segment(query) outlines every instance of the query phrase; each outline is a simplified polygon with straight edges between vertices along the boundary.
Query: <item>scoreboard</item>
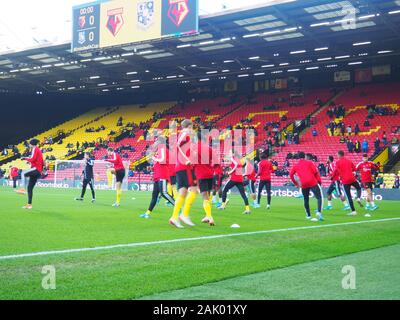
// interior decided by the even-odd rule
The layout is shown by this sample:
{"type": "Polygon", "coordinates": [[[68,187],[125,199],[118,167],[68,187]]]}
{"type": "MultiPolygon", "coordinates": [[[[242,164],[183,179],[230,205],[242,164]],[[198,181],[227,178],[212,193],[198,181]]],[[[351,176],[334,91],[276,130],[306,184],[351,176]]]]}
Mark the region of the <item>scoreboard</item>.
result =
{"type": "Polygon", "coordinates": [[[174,36],[179,36],[197,33],[199,16],[198,11],[198,0],[101,0],[95,2],[73,7],[73,25],[72,52],[77,52],[91,50],[140,42],[174,36]]]}

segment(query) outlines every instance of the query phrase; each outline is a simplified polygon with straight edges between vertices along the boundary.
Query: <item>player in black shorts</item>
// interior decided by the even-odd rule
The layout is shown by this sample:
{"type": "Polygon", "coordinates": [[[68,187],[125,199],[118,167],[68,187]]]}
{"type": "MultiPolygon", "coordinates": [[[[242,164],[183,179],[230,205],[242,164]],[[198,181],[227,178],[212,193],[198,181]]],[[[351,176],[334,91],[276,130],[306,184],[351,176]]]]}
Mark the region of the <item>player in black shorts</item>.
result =
{"type": "Polygon", "coordinates": [[[86,152],[84,155],[85,163],[85,167],[82,173],[83,177],[82,188],[81,196],[79,198],[75,198],[75,200],[80,201],[84,201],[84,197],[88,184],[90,188],[92,193],[92,203],[96,202],[95,201],[94,179],[93,171],[94,161],[92,158],[90,153],[86,152]]]}

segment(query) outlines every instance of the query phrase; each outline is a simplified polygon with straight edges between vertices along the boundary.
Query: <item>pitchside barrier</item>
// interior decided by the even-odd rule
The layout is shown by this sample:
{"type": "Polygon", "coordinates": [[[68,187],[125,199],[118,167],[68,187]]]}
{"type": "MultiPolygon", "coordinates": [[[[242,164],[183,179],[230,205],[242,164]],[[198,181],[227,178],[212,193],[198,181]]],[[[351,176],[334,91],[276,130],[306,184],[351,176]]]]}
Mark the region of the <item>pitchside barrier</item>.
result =
{"type": "MultiPolygon", "coordinates": [[[[75,189],[74,188],[80,189],[82,185],[82,180],[76,180],[60,181],[56,183],[48,180],[39,180],[36,186],[41,188],[75,189]]],[[[379,202],[383,200],[400,201],[400,189],[374,189],[374,200],[379,202]]],[[[283,187],[272,187],[272,197],[294,198],[299,197],[301,194],[300,190],[291,186],[287,186],[283,187]]],[[[147,183],[127,182],[125,191],[126,190],[134,192],[151,192],[153,189],[153,183],[147,183]]],[[[109,184],[103,182],[99,183],[95,183],[95,189],[100,190],[108,190],[112,189],[109,184]]],[[[0,185],[11,187],[12,185],[12,181],[5,179],[0,179],[0,185]]],[[[362,191],[362,199],[366,199],[366,191],[362,191]]],[[[234,187],[229,193],[237,193],[237,191],[234,187]]],[[[356,196],[355,190],[352,190],[353,198],[356,196]]],[[[328,188],[322,188],[325,195],[328,188]]],[[[266,196],[266,192],[265,189],[261,195],[266,196]]],[[[310,197],[313,197],[312,192],[310,197]]],[[[336,199],[335,195],[332,196],[336,199]]]]}

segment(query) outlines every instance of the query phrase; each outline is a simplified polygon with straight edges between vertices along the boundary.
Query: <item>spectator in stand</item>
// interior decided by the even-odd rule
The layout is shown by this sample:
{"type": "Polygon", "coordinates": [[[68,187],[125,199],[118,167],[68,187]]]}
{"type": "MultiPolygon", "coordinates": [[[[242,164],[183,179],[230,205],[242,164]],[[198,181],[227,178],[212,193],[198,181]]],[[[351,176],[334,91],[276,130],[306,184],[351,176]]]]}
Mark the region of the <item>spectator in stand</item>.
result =
{"type": "Polygon", "coordinates": [[[346,135],[345,134],[345,128],[343,123],[341,123],[340,126],[340,131],[342,136],[346,135]]]}
{"type": "Polygon", "coordinates": [[[364,123],[364,127],[369,127],[370,125],[369,119],[367,118],[364,123]]]}
{"type": "Polygon", "coordinates": [[[349,153],[353,153],[354,151],[354,147],[353,142],[349,139],[348,138],[347,144],[347,148],[349,153]]]}
{"type": "Polygon", "coordinates": [[[394,183],[393,188],[398,189],[400,188],[400,178],[398,174],[397,176],[396,174],[394,183]]]}
{"type": "Polygon", "coordinates": [[[360,131],[360,129],[358,124],[356,124],[354,130],[355,135],[358,135],[360,131]]]}
{"type": "Polygon", "coordinates": [[[382,141],[385,147],[387,144],[388,144],[386,132],[385,131],[383,132],[382,141]]]}
{"type": "Polygon", "coordinates": [[[369,145],[368,146],[368,142],[365,138],[362,143],[362,152],[364,153],[368,153],[369,145]]]}
{"type": "Polygon", "coordinates": [[[298,132],[295,132],[293,136],[293,138],[294,144],[298,145],[299,143],[299,136],[298,132]]]}
{"type": "Polygon", "coordinates": [[[315,127],[314,127],[312,131],[312,135],[313,137],[317,137],[318,133],[317,135],[317,131],[315,127]]]}
{"type": "Polygon", "coordinates": [[[378,176],[375,181],[375,188],[379,188],[383,187],[384,181],[382,175],[378,175],[378,176]]]}
{"type": "Polygon", "coordinates": [[[359,141],[357,139],[354,144],[354,150],[356,153],[360,153],[361,151],[361,145],[359,141]]]}
{"type": "Polygon", "coordinates": [[[378,154],[380,151],[380,139],[377,137],[374,143],[375,153],[376,154],[378,154]]]}
{"type": "Polygon", "coordinates": [[[347,135],[350,136],[351,136],[352,132],[352,128],[351,125],[348,125],[346,129],[347,135]]]}

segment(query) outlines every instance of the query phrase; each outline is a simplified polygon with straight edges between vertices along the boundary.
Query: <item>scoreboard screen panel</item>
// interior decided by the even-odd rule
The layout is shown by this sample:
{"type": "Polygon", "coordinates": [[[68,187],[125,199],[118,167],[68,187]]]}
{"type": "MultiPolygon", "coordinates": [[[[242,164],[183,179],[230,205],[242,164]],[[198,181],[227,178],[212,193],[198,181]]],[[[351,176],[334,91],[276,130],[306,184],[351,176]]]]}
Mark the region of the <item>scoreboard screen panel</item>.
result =
{"type": "Polygon", "coordinates": [[[189,34],[193,34],[198,32],[198,0],[117,0],[111,1],[105,0],[78,6],[73,8],[73,29],[72,52],[86,51],[115,46],[158,39],[165,37],[178,36],[189,34]]]}

